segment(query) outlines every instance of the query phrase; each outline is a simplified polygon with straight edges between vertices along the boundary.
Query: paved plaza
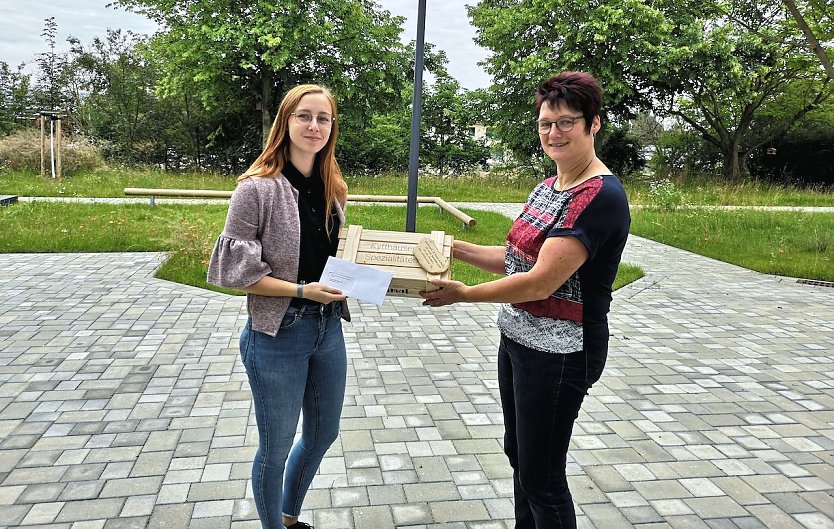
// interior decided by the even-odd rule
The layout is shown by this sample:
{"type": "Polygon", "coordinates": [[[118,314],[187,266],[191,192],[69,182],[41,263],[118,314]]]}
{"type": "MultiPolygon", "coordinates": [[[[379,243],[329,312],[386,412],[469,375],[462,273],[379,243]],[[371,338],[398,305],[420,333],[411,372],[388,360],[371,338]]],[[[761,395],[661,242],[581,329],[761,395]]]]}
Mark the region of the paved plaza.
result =
{"type": "MultiPolygon", "coordinates": [[[[238,356],[237,337],[245,321],[244,299],[153,279],[164,255],[156,253],[0,255],[0,526],[82,529],[146,528],[259,528],[248,479],[257,436],[246,376],[238,356]]],[[[582,529],[834,529],[834,289],[756,273],[632,236],[624,260],[642,266],[647,276],[615,293],[611,317],[611,347],[606,371],[587,399],[574,432],[568,468],[582,529]]],[[[301,515],[319,529],[511,529],[512,475],[501,449],[503,429],[496,377],[496,305],[470,303],[430,310],[414,299],[390,298],[380,307],[351,301],[354,322],[345,325],[349,360],[347,394],[339,439],[326,456],[301,515]]]]}

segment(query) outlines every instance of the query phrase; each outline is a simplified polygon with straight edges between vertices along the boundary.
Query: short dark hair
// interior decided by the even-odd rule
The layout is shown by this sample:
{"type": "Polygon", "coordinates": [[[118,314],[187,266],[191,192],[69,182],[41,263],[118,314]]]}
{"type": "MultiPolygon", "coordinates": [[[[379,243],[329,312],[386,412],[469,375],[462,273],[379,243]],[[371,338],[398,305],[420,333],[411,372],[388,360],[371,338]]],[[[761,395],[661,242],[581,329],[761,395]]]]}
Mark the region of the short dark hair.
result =
{"type": "Polygon", "coordinates": [[[546,103],[553,108],[558,106],[560,99],[566,106],[581,112],[585,120],[586,132],[590,132],[593,118],[600,114],[603,97],[603,91],[597,79],[589,73],[581,72],[566,71],[552,76],[541,83],[538,88],[536,94],[535,112],[538,117],[542,106],[546,103]]]}

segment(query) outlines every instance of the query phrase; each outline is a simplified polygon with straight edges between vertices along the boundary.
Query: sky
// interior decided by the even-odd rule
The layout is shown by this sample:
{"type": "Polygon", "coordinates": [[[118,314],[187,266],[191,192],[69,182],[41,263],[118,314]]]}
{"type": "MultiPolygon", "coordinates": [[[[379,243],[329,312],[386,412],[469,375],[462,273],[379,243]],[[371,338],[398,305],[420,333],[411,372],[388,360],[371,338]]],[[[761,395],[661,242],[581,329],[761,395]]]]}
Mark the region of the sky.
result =
{"type": "MultiPolygon", "coordinates": [[[[37,54],[46,50],[42,33],[45,19],[53,15],[58,25],[57,52],[68,51],[67,37],[73,35],[86,45],[95,37],[104,37],[108,28],[130,30],[139,33],[152,33],[156,25],[140,15],[106,7],[110,0],[0,0],[0,60],[15,68],[20,62],[33,63],[37,54]]],[[[491,80],[477,63],[487,57],[487,51],[474,43],[475,30],[469,23],[464,0],[426,0],[426,40],[445,50],[449,60],[448,71],[465,89],[486,88],[491,80]]],[[[402,36],[404,43],[416,39],[417,29],[418,0],[375,0],[380,6],[395,15],[407,17],[402,36]]]]}

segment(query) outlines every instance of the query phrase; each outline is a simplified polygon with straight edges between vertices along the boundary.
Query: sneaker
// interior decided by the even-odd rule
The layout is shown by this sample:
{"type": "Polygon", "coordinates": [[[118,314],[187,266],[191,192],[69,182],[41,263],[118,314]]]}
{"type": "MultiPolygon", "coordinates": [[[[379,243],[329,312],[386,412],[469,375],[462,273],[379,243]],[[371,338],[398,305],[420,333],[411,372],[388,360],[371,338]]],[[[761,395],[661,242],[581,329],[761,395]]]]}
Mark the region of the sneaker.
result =
{"type": "Polygon", "coordinates": [[[314,526],[308,524],[304,522],[299,521],[295,521],[297,522],[290,526],[286,526],[286,529],[315,529],[314,526]]]}

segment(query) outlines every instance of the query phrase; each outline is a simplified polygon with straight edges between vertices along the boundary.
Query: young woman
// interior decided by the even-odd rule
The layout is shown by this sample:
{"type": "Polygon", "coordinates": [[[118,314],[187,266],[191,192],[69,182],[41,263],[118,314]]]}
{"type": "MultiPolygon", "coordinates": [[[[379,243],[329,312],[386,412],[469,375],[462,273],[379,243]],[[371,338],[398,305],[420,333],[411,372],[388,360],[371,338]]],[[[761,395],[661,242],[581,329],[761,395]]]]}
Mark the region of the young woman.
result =
{"type": "Polygon", "coordinates": [[[346,353],[340,318],[350,319],[343,293],[318,282],[328,257],[336,254],[339,228],[343,224],[347,189],[333,154],[338,134],[337,108],[333,95],[325,88],[315,85],[301,85],[290,90],[283,98],[263,152],[239,179],[230,203],[225,227],[214,248],[209,266],[208,281],[213,284],[246,291],[249,317],[240,337],[240,350],[252,393],[260,443],[251,469],[255,503],[264,529],[292,528],[307,529],[313,526],[297,520],[304,497],[328,447],[337,439],[346,381],[346,353]],[[301,411],[303,418],[301,439],[292,446],[301,411]]]}
{"type": "Polygon", "coordinates": [[[455,240],[453,250],[455,257],[493,273],[505,273],[506,277],[471,287],[455,281],[432,281],[442,289],[424,293],[427,305],[440,306],[461,301],[503,302],[498,317],[501,340],[498,353],[498,377],[506,431],[504,448],[514,472],[516,529],[576,528],[575,511],[566,476],[566,459],[573,425],[588,390],[600,377],[607,358],[608,336],[607,314],[610,306],[612,286],[630,226],[629,208],[623,186],[595,154],[594,137],[599,130],[602,90],[595,78],[583,72],[563,72],[544,81],[536,92],[535,123],[544,152],[557,164],[557,175],[543,181],[534,190],[508,235],[505,246],[488,247],[455,240]]]}

